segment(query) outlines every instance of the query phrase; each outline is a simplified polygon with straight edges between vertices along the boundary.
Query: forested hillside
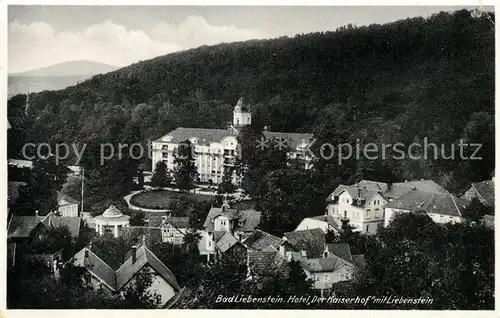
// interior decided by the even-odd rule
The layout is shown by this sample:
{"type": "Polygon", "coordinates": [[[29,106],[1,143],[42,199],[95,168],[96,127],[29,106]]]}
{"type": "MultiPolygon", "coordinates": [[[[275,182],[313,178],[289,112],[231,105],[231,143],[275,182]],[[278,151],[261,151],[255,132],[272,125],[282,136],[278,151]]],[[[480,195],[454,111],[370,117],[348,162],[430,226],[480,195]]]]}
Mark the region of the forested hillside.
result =
{"type": "Polygon", "coordinates": [[[469,180],[487,179],[494,168],[494,26],[486,16],[474,17],[466,10],[453,13],[441,13],[428,18],[413,18],[387,24],[362,27],[345,26],[333,32],[313,33],[281,38],[206,46],[145,61],[93,78],[73,87],[58,91],[48,91],[30,95],[30,111],[27,119],[23,116],[25,95],[17,95],[9,100],[8,115],[12,128],[9,133],[9,156],[14,158],[24,142],[63,142],[114,143],[152,140],[178,127],[196,127],[225,128],[231,117],[232,107],[241,95],[251,105],[254,127],[260,129],[267,124],[273,131],[312,132],[323,139],[333,141],[392,142],[410,143],[428,137],[429,142],[451,144],[463,139],[484,144],[481,162],[448,161],[359,161],[347,170],[353,174],[328,183],[332,187],[338,182],[361,177],[394,180],[417,178],[433,178],[451,189],[459,189],[469,180]]]}

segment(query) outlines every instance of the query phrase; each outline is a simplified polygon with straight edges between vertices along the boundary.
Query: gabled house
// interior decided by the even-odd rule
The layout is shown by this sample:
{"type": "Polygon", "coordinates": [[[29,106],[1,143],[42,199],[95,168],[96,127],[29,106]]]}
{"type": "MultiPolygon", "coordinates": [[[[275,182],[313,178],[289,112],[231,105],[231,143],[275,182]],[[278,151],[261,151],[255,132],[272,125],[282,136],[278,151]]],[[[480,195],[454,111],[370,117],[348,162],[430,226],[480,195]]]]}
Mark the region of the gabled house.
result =
{"type": "Polygon", "coordinates": [[[301,222],[297,227],[295,231],[304,230],[318,228],[322,230],[325,234],[329,231],[333,231],[333,232],[337,233],[341,230],[341,226],[333,216],[326,214],[328,215],[323,215],[305,218],[301,222]]]}
{"type": "Polygon", "coordinates": [[[327,199],[327,213],[332,216],[339,222],[342,220],[348,220],[350,225],[354,227],[354,230],[367,234],[376,234],[384,225],[384,205],[398,198],[411,191],[417,190],[435,193],[449,193],[442,187],[431,180],[425,180],[409,181],[394,183],[386,183],[367,180],[363,180],[353,185],[340,185],[331,193],[327,199]]]}
{"type": "Polygon", "coordinates": [[[199,245],[200,255],[207,255],[208,258],[215,253],[215,242],[219,240],[227,232],[231,233],[238,241],[241,241],[255,231],[260,222],[261,213],[252,209],[240,210],[230,208],[229,204],[226,201],[220,208],[216,207],[212,207],[209,212],[203,225],[202,238],[199,245]]]}
{"type": "Polygon", "coordinates": [[[484,181],[472,183],[460,197],[463,200],[467,203],[469,203],[475,198],[479,199],[482,204],[488,207],[494,207],[495,203],[495,197],[494,180],[486,180],[484,181]]]}
{"type": "Polygon", "coordinates": [[[247,247],[237,239],[229,232],[225,232],[223,236],[219,238],[215,243],[216,249],[216,256],[220,258],[228,258],[234,261],[235,260],[245,262],[247,255],[247,247]]]}
{"type": "Polygon", "coordinates": [[[427,214],[435,223],[458,223],[463,221],[463,218],[466,212],[466,203],[451,193],[435,193],[419,191],[414,190],[409,192],[397,199],[390,202],[384,206],[385,212],[385,226],[388,226],[396,214],[414,212],[420,211],[427,214]]]}
{"type": "Polygon", "coordinates": [[[263,251],[270,248],[274,248],[274,250],[279,251],[281,244],[282,246],[283,240],[278,237],[260,230],[256,230],[242,241],[246,245],[248,249],[259,251],[263,251]]]}
{"type": "Polygon", "coordinates": [[[327,289],[331,289],[335,283],[351,280],[356,270],[363,267],[363,258],[359,256],[355,259],[351,253],[349,245],[346,243],[335,243],[331,244],[326,244],[322,257],[303,259],[300,261],[303,269],[309,279],[313,280],[313,288],[322,290],[327,289]]]}
{"type": "Polygon", "coordinates": [[[87,275],[85,277],[86,283],[97,289],[102,289],[110,293],[119,293],[129,286],[134,283],[139,275],[151,275],[152,283],[149,290],[158,296],[158,307],[163,307],[182,290],[176,280],[174,275],[165,264],[160,261],[144,244],[139,246],[133,247],[128,257],[125,261],[116,271],[107,264],[87,247],[84,248],[76,254],[71,261],[73,265],[78,266],[85,267],[87,271],[87,275]]]}
{"type": "Polygon", "coordinates": [[[189,217],[175,217],[167,216],[163,217],[162,224],[159,226],[161,230],[162,236],[162,242],[166,243],[177,244],[182,244],[184,240],[184,237],[189,227],[189,217]]]}
{"type": "Polygon", "coordinates": [[[68,217],[78,217],[79,215],[79,209],[78,211],[79,201],[75,199],[74,199],[67,195],[59,191],[57,192],[58,210],[58,211],[61,216],[68,217]]]}
{"type": "Polygon", "coordinates": [[[173,217],[168,213],[154,213],[158,215],[151,213],[145,218],[145,226],[132,226],[124,227],[123,232],[124,235],[130,235],[137,237],[144,235],[147,237],[149,242],[159,242],[175,244],[182,244],[184,240],[184,237],[188,230],[189,226],[189,217],[173,217]]]}

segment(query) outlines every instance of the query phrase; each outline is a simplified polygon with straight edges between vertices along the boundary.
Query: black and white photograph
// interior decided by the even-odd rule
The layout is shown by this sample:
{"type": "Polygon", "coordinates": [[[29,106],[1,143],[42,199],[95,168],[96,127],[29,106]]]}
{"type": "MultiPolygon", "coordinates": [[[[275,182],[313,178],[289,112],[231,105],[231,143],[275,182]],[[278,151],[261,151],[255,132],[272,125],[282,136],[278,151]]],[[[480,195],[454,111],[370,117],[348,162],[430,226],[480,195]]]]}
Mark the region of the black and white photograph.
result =
{"type": "Polygon", "coordinates": [[[497,315],[495,294],[495,14],[493,5],[347,5],[208,5],[84,4],[72,5],[2,4],[6,19],[2,49],[7,65],[2,65],[5,133],[4,138],[4,234],[2,312],[6,317],[17,310],[147,309],[152,310],[218,309],[257,310],[341,310],[351,312],[377,310],[379,315],[397,310],[430,311],[473,311],[497,315]]]}

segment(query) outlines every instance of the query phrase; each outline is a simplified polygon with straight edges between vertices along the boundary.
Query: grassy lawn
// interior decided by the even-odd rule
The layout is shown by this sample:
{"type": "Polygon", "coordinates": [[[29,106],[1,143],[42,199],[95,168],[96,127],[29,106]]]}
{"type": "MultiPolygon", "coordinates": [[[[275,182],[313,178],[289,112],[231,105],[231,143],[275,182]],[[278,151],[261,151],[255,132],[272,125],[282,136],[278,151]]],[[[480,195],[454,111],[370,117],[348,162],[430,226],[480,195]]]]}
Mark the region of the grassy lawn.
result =
{"type": "MultiPolygon", "coordinates": [[[[167,209],[170,201],[177,196],[181,195],[181,193],[165,190],[155,191],[140,193],[133,196],[130,201],[133,205],[140,207],[151,209],[167,209]]],[[[210,201],[214,197],[206,195],[189,193],[182,193],[185,195],[195,200],[200,201],[210,201]]]]}

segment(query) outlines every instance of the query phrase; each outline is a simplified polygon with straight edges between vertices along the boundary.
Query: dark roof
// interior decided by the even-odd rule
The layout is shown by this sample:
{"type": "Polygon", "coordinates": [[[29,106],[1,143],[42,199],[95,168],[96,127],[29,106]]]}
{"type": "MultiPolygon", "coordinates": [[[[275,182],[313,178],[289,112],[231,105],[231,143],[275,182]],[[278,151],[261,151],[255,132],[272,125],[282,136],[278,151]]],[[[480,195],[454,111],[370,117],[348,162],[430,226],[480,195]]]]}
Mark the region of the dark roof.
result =
{"type": "Polygon", "coordinates": [[[163,217],[169,217],[167,216],[171,213],[169,212],[144,212],[145,214],[145,220],[146,218],[149,222],[147,224],[148,226],[153,227],[159,227],[163,222],[163,217]]]}
{"type": "Polygon", "coordinates": [[[438,184],[432,180],[417,180],[415,181],[408,181],[396,183],[392,184],[388,192],[384,193],[384,196],[391,199],[398,198],[412,190],[416,190],[425,192],[436,193],[448,193],[448,191],[438,184]]]}
{"type": "Polygon", "coordinates": [[[147,264],[150,266],[174,288],[174,290],[179,291],[180,288],[173,273],[144,245],[141,246],[136,249],[136,260],[134,263],[132,255],[117,269],[116,274],[116,282],[117,290],[121,289],[133,276],[147,264]]]}
{"type": "Polygon", "coordinates": [[[490,180],[486,180],[486,181],[477,182],[472,184],[472,186],[476,191],[478,195],[480,200],[486,205],[490,206],[494,206],[495,202],[494,193],[494,182],[490,180]]]}
{"type": "Polygon", "coordinates": [[[237,244],[241,244],[230,232],[226,232],[216,243],[217,248],[223,253],[224,253],[232,247],[237,244]]]}
{"type": "Polygon", "coordinates": [[[62,217],[51,215],[50,215],[42,221],[44,224],[53,227],[60,227],[67,226],[70,232],[73,237],[78,237],[80,233],[81,224],[82,222],[82,218],[78,217],[62,217]]]}
{"type": "Polygon", "coordinates": [[[218,242],[226,233],[226,231],[214,231],[214,242],[218,242]]]}
{"type": "Polygon", "coordinates": [[[261,251],[266,249],[270,247],[275,247],[273,248],[278,249],[282,241],[282,239],[273,235],[260,230],[255,231],[242,242],[249,248],[255,250],[261,251]]]}
{"type": "Polygon", "coordinates": [[[58,202],[63,199],[67,201],[71,204],[79,204],[79,201],[75,199],[74,199],[67,195],[59,191],[57,191],[57,198],[58,202]]]}
{"type": "Polygon", "coordinates": [[[464,202],[453,194],[447,193],[432,193],[413,190],[402,196],[386,204],[383,208],[392,208],[406,210],[410,212],[413,212],[421,210],[429,213],[461,217],[464,215],[466,207],[464,202]]]}
{"type": "Polygon", "coordinates": [[[310,217],[310,219],[312,219],[328,223],[330,225],[336,229],[340,231],[341,227],[333,217],[334,216],[328,215],[322,215],[318,216],[310,217]]]}
{"type": "Polygon", "coordinates": [[[31,232],[41,223],[42,217],[32,216],[21,216],[13,215],[9,221],[8,230],[8,238],[26,238],[30,237],[31,232]]]}
{"type": "Polygon", "coordinates": [[[315,258],[321,256],[325,248],[325,236],[324,232],[320,229],[312,229],[296,231],[284,233],[284,237],[291,246],[298,250],[302,250],[306,251],[308,258],[315,258]]]}
{"type": "Polygon", "coordinates": [[[134,262],[131,253],[127,253],[131,255],[116,271],[115,271],[93,252],[87,248],[84,248],[73,257],[73,263],[78,266],[83,266],[87,268],[91,274],[104,283],[111,289],[115,291],[119,290],[139,271],[146,265],[149,265],[173,287],[175,291],[179,291],[180,288],[173,273],[143,244],[136,249],[136,261],[134,262]],[[85,251],[88,251],[88,259],[85,261],[85,251]]]}
{"type": "Polygon", "coordinates": [[[327,244],[326,247],[329,253],[333,254],[339,257],[348,262],[352,263],[353,261],[353,257],[352,257],[350,249],[349,244],[345,243],[334,243],[330,244],[327,244]]]}
{"type": "Polygon", "coordinates": [[[189,218],[187,217],[167,217],[166,222],[175,227],[179,229],[185,229],[189,228],[189,218]]]}
{"type": "Polygon", "coordinates": [[[79,266],[86,267],[89,272],[99,280],[106,285],[111,289],[116,291],[116,278],[115,271],[105,262],[89,249],[86,247],[81,250],[73,257],[73,261],[74,265],[79,266]],[[89,259],[85,260],[85,251],[88,251],[88,258],[89,259]]]}
{"type": "Polygon", "coordinates": [[[230,136],[234,136],[230,130],[222,129],[216,129],[194,128],[186,128],[180,127],[154,141],[159,142],[180,143],[187,140],[191,138],[198,138],[198,144],[207,144],[217,142],[221,142],[225,137],[230,136]],[[168,141],[169,137],[172,138],[168,141]]]}
{"type": "Polygon", "coordinates": [[[275,251],[248,251],[248,265],[251,273],[261,275],[271,275],[280,269],[284,262],[284,258],[279,252],[275,251]]]}
{"type": "Polygon", "coordinates": [[[237,220],[236,225],[233,231],[238,231],[245,232],[254,231],[259,224],[260,223],[261,213],[252,209],[242,210],[227,208],[224,209],[216,207],[212,207],[209,212],[204,223],[204,229],[208,232],[214,232],[214,226],[213,219],[220,215],[222,215],[233,221],[237,220]]]}
{"type": "Polygon", "coordinates": [[[355,186],[355,187],[383,193],[388,191],[389,185],[386,183],[368,180],[362,180],[353,186],[355,186]]]}

